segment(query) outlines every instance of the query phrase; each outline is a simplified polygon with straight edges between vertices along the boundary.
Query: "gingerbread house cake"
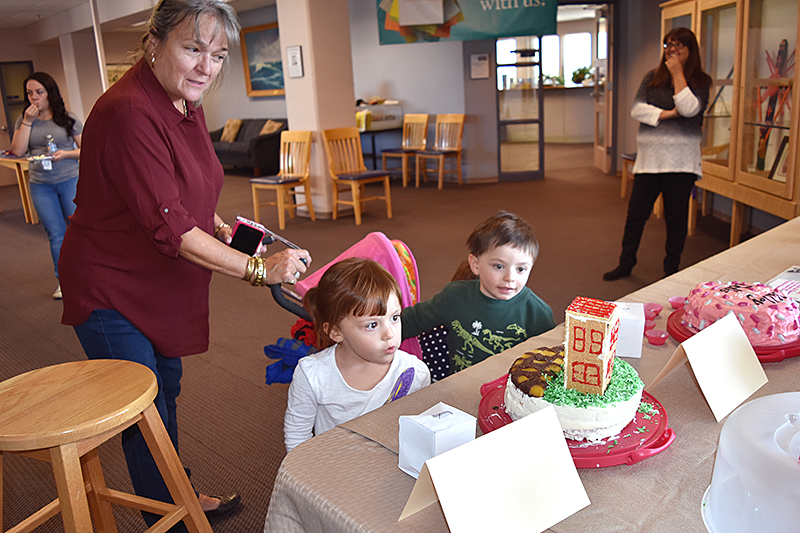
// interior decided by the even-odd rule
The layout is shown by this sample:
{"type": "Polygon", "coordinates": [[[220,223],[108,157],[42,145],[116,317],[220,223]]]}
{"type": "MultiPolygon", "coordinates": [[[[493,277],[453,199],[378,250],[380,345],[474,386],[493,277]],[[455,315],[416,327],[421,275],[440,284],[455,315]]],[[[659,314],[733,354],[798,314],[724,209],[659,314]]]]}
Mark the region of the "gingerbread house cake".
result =
{"type": "Polygon", "coordinates": [[[566,310],[565,331],[565,353],[564,364],[566,389],[573,389],[589,394],[603,395],[612,375],[620,322],[620,310],[615,303],[584,297],[576,297],[566,310]]]}

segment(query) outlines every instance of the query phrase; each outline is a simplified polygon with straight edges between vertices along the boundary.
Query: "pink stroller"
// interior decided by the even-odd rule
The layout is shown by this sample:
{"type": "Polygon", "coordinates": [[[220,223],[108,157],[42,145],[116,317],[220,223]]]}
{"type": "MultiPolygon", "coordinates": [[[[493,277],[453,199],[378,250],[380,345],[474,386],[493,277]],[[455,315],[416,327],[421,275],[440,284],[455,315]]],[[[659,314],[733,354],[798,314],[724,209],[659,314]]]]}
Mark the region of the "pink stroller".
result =
{"type": "MultiPolygon", "coordinates": [[[[401,287],[403,308],[413,305],[419,301],[419,277],[415,258],[406,244],[398,240],[391,240],[382,232],[372,232],[338,256],[332,261],[297,283],[295,292],[285,289],[278,285],[272,287],[273,297],[279,305],[301,318],[292,330],[293,339],[280,339],[277,345],[265,346],[265,352],[268,357],[281,360],[267,367],[267,382],[289,382],[297,361],[301,357],[314,351],[313,347],[314,340],[312,335],[311,318],[302,306],[302,296],[312,287],[316,286],[324,272],[332,265],[347,258],[356,257],[372,259],[384,266],[398,282],[401,287]],[[307,352],[299,354],[297,350],[307,352]]],[[[431,367],[431,361],[426,360],[419,342],[415,337],[402,342],[400,348],[424,361],[431,367]]],[[[441,349],[434,349],[431,353],[440,353],[441,349]]],[[[447,355],[445,347],[444,356],[447,355]]],[[[288,245],[292,243],[283,242],[288,245]]]]}

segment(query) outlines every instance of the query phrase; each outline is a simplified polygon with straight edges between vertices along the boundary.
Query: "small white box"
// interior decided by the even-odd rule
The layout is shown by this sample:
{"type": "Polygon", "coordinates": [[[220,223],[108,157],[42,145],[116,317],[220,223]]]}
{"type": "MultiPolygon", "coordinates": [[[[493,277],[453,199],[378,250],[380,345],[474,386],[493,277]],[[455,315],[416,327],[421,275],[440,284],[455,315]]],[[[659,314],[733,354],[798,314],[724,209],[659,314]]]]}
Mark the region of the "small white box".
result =
{"type": "Polygon", "coordinates": [[[398,464],[399,468],[416,479],[425,462],[434,457],[475,439],[476,429],[476,417],[441,402],[419,415],[399,416],[399,457],[398,464]]]}
{"type": "Polygon", "coordinates": [[[634,358],[641,358],[645,324],[644,304],[640,303],[615,302],[619,306],[621,313],[618,339],[617,344],[617,356],[634,358]]]}

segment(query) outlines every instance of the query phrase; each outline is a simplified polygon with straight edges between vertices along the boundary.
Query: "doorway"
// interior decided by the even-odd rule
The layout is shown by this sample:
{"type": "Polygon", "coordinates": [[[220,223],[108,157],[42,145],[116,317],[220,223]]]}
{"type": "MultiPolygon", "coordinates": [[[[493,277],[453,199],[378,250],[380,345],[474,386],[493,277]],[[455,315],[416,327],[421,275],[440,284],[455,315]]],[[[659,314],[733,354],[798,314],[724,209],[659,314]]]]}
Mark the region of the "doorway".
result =
{"type": "Polygon", "coordinates": [[[546,144],[587,144],[593,147],[591,164],[606,174],[615,172],[614,119],[614,91],[613,2],[598,4],[569,3],[561,1],[557,13],[557,34],[498,39],[495,44],[497,76],[498,174],[500,181],[543,179],[546,144]]]}

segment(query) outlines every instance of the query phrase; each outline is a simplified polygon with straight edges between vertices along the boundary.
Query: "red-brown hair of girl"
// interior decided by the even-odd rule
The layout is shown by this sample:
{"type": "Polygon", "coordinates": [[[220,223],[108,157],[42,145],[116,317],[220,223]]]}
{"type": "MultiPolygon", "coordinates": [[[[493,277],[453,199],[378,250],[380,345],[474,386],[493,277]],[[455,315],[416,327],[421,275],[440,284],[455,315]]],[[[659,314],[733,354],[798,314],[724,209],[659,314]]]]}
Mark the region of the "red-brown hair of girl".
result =
{"type": "Polygon", "coordinates": [[[347,316],[376,316],[386,314],[391,295],[396,294],[398,302],[402,302],[402,294],[398,283],[385,268],[373,260],[358,258],[348,258],[333,265],[323,274],[317,286],[308,290],[303,299],[304,306],[314,320],[314,325],[318,340],[319,348],[324,349],[336,343],[328,336],[331,326],[338,326],[347,316]]]}

